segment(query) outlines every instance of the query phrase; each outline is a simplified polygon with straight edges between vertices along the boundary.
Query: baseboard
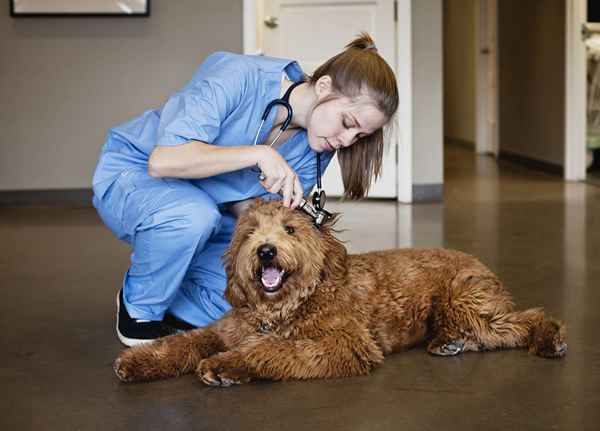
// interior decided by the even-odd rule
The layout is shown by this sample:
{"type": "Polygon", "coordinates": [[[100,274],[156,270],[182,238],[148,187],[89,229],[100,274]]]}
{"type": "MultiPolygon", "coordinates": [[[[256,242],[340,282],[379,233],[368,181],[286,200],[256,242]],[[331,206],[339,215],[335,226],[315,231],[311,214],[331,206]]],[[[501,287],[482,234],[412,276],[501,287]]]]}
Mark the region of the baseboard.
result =
{"type": "Polygon", "coordinates": [[[57,205],[80,206],[88,207],[92,205],[92,201],[93,193],[92,189],[55,189],[51,190],[31,190],[9,191],[0,191],[0,207],[27,206],[52,206],[57,205]]]}
{"type": "Polygon", "coordinates": [[[443,184],[418,184],[413,186],[412,191],[413,203],[428,203],[443,202],[443,184]]]}
{"type": "Polygon", "coordinates": [[[445,137],[444,140],[444,144],[447,145],[452,145],[461,147],[466,149],[475,150],[475,143],[470,141],[464,140],[462,139],[445,137]]]}
{"type": "MultiPolygon", "coordinates": [[[[92,201],[93,193],[92,189],[56,189],[54,190],[33,190],[11,191],[0,191],[0,207],[29,206],[46,206],[63,205],[88,207],[92,206],[92,201]]],[[[413,185],[413,203],[443,202],[443,184],[423,184],[421,185],[413,185]]]]}
{"type": "Polygon", "coordinates": [[[514,153],[500,150],[499,155],[499,159],[519,164],[528,168],[545,172],[550,174],[564,176],[564,167],[560,165],[550,162],[535,159],[520,155],[514,153]]]}

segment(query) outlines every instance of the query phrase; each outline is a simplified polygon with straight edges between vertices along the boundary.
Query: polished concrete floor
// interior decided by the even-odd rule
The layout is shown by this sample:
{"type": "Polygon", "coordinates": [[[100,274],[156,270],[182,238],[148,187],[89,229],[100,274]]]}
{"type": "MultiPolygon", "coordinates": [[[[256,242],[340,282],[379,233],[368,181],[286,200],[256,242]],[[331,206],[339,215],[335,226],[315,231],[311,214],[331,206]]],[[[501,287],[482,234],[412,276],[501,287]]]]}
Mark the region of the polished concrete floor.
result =
{"type": "Polygon", "coordinates": [[[445,246],[476,254],[503,278],[521,307],[544,306],[548,312],[569,323],[569,353],[564,360],[543,360],[522,351],[471,353],[452,358],[430,357],[422,347],[389,357],[371,376],[338,380],[253,384],[225,389],[208,388],[191,376],[151,384],[123,385],[114,376],[110,364],[121,348],[114,333],[114,297],[128,262],[128,248],[112,237],[91,208],[0,208],[0,284],[4,296],[0,306],[2,359],[0,371],[0,430],[308,430],[597,430],[600,423],[600,188],[582,184],[564,184],[560,179],[475,155],[461,147],[447,148],[445,203],[409,206],[383,201],[331,204],[332,208],[345,212],[341,224],[351,252],[406,246],[445,246]]]}

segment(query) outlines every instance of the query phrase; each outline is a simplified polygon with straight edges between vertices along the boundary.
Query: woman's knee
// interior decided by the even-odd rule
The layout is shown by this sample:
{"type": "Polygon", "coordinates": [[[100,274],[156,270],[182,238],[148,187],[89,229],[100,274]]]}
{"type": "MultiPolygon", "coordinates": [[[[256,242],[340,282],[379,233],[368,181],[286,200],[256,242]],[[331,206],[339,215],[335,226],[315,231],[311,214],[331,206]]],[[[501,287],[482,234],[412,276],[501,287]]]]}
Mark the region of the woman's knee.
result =
{"type": "Polygon", "coordinates": [[[189,226],[188,228],[190,233],[196,236],[204,236],[208,237],[218,230],[221,224],[222,216],[220,212],[216,206],[206,207],[208,206],[193,204],[187,208],[189,212],[187,213],[188,219],[187,221],[189,226]]]}
{"type": "Polygon", "coordinates": [[[216,205],[206,205],[205,203],[192,201],[190,202],[185,202],[162,211],[157,220],[156,216],[154,222],[163,225],[167,223],[171,230],[176,230],[182,235],[194,241],[207,240],[214,233],[218,231],[220,227],[222,219],[222,215],[216,205]]]}

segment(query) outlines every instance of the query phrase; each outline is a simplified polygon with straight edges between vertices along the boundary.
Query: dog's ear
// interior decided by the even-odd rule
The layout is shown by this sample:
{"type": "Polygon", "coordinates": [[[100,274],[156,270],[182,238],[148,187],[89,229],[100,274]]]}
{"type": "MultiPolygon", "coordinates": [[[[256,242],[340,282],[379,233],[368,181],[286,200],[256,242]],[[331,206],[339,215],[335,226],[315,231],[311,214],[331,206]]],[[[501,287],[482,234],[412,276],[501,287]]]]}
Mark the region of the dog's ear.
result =
{"type": "Polygon", "coordinates": [[[224,257],[225,270],[227,278],[227,285],[224,294],[226,300],[235,308],[244,306],[248,301],[244,292],[236,281],[237,277],[236,276],[235,263],[232,257],[232,253],[231,248],[225,252],[224,257]]]}
{"type": "Polygon", "coordinates": [[[245,294],[241,288],[237,284],[234,280],[228,278],[227,282],[227,286],[224,294],[225,298],[233,308],[240,308],[247,304],[247,299],[245,294]]]}
{"type": "Polygon", "coordinates": [[[326,259],[325,260],[321,276],[322,280],[331,280],[335,283],[343,283],[342,279],[344,278],[347,272],[347,251],[343,243],[332,235],[330,226],[322,226],[325,230],[322,236],[324,242],[326,259]],[[338,280],[337,282],[333,280],[338,280]]]}
{"type": "Polygon", "coordinates": [[[337,223],[340,219],[342,215],[341,213],[331,213],[331,217],[330,217],[324,222],[322,226],[333,232],[337,232],[338,231],[332,228],[337,224],[337,223]]]}

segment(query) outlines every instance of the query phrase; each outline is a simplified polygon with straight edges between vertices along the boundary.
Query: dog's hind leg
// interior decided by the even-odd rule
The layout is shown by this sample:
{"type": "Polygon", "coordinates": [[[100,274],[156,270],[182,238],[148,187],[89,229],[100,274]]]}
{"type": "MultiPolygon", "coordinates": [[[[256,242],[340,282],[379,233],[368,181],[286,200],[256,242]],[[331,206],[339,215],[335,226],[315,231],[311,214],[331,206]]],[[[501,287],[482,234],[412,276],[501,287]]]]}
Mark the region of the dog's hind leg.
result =
{"type": "Polygon", "coordinates": [[[194,371],[199,362],[206,357],[225,350],[224,344],[220,337],[209,327],[194,330],[158,339],[150,343],[132,347],[123,351],[115,361],[113,367],[118,378],[124,382],[136,382],[156,380],[174,377],[194,371]]]}
{"type": "Polygon", "coordinates": [[[490,319],[486,330],[480,334],[481,339],[485,348],[522,347],[528,348],[530,352],[539,356],[549,358],[556,358],[564,356],[567,350],[566,337],[566,328],[561,322],[545,316],[543,310],[538,308],[521,311],[515,311],[497,315],[490,319]]]}
{"type": "Polygon", "coordinates": [[[545,317],[543,310],[538,308],[515,312],[511,298],[498,279],[488,270],[462,270],[436,299],[431,322],[433,338],[428,347],[428,351],[433,354],[446,356],[459,354],[464,351],[476,351],[506,348],[528,348],[531,352],[544,357],[560,357],[566,353],[565,328],[560,322],[545,317]]]}

